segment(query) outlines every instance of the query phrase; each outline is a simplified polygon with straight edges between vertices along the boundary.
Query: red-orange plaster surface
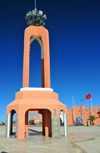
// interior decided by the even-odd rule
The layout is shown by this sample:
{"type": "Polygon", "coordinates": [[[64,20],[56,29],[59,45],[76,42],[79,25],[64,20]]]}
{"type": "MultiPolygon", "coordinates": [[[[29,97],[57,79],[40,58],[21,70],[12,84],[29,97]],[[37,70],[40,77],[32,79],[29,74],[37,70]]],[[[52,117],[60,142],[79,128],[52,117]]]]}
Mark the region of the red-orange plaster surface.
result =
{"type": "MultiPolygon", "coordinates": [[[[67,109],[66,105],[65,105],[59,101],[58,96],[58,94],[52,91],[28,90],[24,90],[16,93],[15,98],[15,100],[7,106],[7,116],[10,111],[15,110],[16,114],[18,114],[18,138],[21,139],[28,137],[28,113],[35,113],[37,112],[42,114],[43,128],[43,134],[46,136],[51,136],[52,134],[52,121],[54,110],[55,109],[56,109],[57,117],[58,119],[61,110],[64,110],[67,115],[67,109]]],[[[30,58],[29,60],[30,48],[30,41],[34,38],[38,39],[39,38],[41,46],[43,50],[44,54],[42,57],[41,61],[42,65],[42,88],[50,88],[50,64],[49,45],[49,35],[48,30],[41,26],[29,26],[29,27],[25,29],[24,42],[24,48],[23,67],[23,88],[28,87],[29,87],[29,64],[30,58]]]]}

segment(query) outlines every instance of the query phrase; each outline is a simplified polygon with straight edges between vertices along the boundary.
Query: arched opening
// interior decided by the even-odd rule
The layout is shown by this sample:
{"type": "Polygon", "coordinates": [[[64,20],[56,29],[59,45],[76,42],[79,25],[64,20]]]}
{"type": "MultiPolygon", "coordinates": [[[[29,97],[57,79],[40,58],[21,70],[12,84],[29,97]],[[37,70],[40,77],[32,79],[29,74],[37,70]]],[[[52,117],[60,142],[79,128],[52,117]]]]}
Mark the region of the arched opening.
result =
{"type": "Polygon", "coordinates": [[[67,121],[66,114],[64,110],[61,110],[60,113],[60,117],[59,115],[60,121],[60,132],[61,136],[67,136],[67,121]]]}
{"type": "Polygon", "coordinates": [[[29,113],[29,117],[28,122],[29,120],[28,124],[29,122],[28,133],[29,136],[36,135],[42,135],[42,114],[38,113],[33,113],[35,114],[31,113],[33,114],[29,113]]]}
{"type": "Polygon", "coordinates": [[[41,135],[50,136],[50,137],[52,136],[51,127],[52,126],[51,119],[51,114],[50,110],[46,109],[30,109],[26,111],[25,116],[25,137],[37,135],[41,135]],[[34,117],[33,115],[34,113],[34,117]],[[30,114],[32,115],[29,115],[30,114]]]}
{"type": "Polygon", "coordinates": [[[42,69],[42,62],[41,64],[42,60],[41,62],[42,56],[41,58],[42,54],[41,56],[42,52],[42,49],[43,51],[41,44],[40,45],[40,40],[41,39],[37,38],[30,44],[30,67],[29,71],[30,69],[29,74],[29,86],[32,87],[41,87],[42,85],[42,80],[41,76],[42,72],[41,67],[42,69]]]}
{"type": "Polygon", "coordinates": [[[8,124],[7,131],[7,135],[8,139],[10,137],[16,137],[16,111],[15,110],[11,110],[8,114],[8,124]]]}
{"type": "Polygon", "coordinates": [[[16,132],[16,111],[13,115],[12,124],[12,136],[15,136],[16,132]]]}

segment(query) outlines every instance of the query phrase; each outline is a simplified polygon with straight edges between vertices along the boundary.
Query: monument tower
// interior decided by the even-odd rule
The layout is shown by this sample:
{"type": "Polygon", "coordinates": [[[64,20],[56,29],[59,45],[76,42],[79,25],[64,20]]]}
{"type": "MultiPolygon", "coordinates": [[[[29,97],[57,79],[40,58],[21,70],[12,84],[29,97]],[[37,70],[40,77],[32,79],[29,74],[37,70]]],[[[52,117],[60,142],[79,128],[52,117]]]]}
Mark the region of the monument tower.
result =
{"type": "Polygon", "coordinates": [[[46,20],[47,17],[45,13],[43,16],[43,11],[39,10],[39,12],[36,8],[36,0],[35,3],[35,9],[31,11],[29,11],[26,15],[26,19],[28,26],[25,30],[24,35],[24,46],[23,67],[23,86],[20,90],[20,91],[15,94],[15,100],[8,105],[7,104],[6,123],[6,137],[8,137],[9,138],[12,133],[12,121],[14,113],[16,113],[16,137],[19,139],[23,139],[28,137],[28,114],[31,113],[38,113],[42,114],[42,131],[43,135],[53,137],[60,137],[60,118],[59,120],[60,111],[64,110],[64,120],[65,132],[65,136],[67,136],[67,119],[66,117],[67,113],[67,109],[66,105],[65,105],[58,100],[58,94],[52,91],[54,90],[50,88],[50,63],[49,42],[49,34],[48,30],[44,27],[46,20]],[[40,88],[29,87],[29,61],[30,61],[29,57],[30,53],[30,45],[35,39],[38,41],[41,47],[41,63],[42,75],[41,73],[42,79],[42,87],[40,88]]]}

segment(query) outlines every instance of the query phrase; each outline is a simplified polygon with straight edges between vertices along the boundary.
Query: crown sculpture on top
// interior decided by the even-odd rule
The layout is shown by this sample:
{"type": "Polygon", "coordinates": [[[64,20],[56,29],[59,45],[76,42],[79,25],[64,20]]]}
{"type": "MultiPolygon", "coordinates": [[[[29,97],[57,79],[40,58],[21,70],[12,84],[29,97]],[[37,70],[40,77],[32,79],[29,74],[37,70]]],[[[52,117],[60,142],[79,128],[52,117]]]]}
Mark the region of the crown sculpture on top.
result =
{"type": "Polygon", "coordinates": [[[32,25],[37,26],[45,26],[45,24],[47,17],[45,13],[43,16],[43,11],[39,10],[39,12],[36,7],[36,0],[34,0],[35,2],[35,9],[31,11],[29,11],[26,15],[25,19],[26,19],[28,26],[32,25]]]}

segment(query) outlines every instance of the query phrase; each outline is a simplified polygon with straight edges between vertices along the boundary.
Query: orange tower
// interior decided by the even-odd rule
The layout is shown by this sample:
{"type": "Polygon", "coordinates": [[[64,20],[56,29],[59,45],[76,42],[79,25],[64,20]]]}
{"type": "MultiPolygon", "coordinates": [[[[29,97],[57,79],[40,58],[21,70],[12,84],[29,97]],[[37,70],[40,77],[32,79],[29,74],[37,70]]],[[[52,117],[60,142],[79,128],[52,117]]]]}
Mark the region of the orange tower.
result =
{"type": "Polygon", "coordinates": [[[60,137],[60,120],[59,115],[60,117],[60,111],[63,110],[64,112],[64,117],[65,125],[64,123],[65,129],[65,136],[67,136],[67,116],[66,118],[67,113],[67,109],[66,105],[65,105],[58,100],[58,94],[52,91],[54,90],[50,88],[50,65],[49,44],[49,33],[47,29],[43,27],[45,24],[46,19],[46,15],[45,14],[44,16],[42,11],[37,11],[36,7],[35,10],[29,11],[26,15],[26,20],[29,26],[25,29],[24,38],[24,47],[23,68],[23,88],[19,89],[21,90],[15,94],[15,100],[8,105],[7,104],[6,123],[6,137],[8,137],[9,138],[12,133],[12,121],[14,113],[16,113],[16,134],[15,134],[18,139],[23,139],[28,137],[28,114],[31,113],[38,113],[42,114],[42,131],[43,135],[53,137],[60,137]],[[35,38],[39,43],[41,47],[41,51],[42,79],[42,87],[40,88],[33,88],[29,87],[29,66],[30,44],[35,38]],[[32,20],[29,19],[31,18],[32,20]]]}

